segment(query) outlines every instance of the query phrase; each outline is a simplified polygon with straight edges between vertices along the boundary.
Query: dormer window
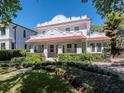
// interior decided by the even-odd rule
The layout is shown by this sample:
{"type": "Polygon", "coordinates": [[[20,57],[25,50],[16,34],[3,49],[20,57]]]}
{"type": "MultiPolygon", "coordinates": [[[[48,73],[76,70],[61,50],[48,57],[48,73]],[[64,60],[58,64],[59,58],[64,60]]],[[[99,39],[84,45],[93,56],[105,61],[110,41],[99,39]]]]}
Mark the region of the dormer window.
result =
{"type": "Polygon", "coordinates": [[[77,26],[75,27],[74,28],[75,31],[79,31],[79,26],[77,26]]]}
{"type": "Polygon", "coordinates": [[[65,30],[68,31],[70,31],[70,28],[66,28],[65,30]]]}

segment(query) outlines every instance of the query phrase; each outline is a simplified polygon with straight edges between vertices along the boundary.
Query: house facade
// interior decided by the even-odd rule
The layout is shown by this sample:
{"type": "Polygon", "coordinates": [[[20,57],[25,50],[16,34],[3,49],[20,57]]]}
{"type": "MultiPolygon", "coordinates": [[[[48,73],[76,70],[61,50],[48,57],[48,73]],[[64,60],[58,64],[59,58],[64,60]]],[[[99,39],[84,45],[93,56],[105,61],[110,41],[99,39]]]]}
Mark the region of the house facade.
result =
{"type": "Polygon", "coordinates": [[[51,21],[39,24],[34,28],[38,31],[37,35],[31,36],[31,38],[25,42],[27,43],[27,44],[32,46],[30,50],[32,52],[36,51],[40,51],[44,53],[46,58],[51,57],[55,57],[59,54],[64,53],[81,53],[86,51],[92,53],[102,53],[102,51],[105,46],[104,47],[104,43],[106,40],[110,40],[110,38],[106,36],[105,35],[104,33],[100,33],[98,32],[90,34],[91,19],[86,16],[76,17],[66,17],[63,15],[56,15],[51,21]]]}
{"type": "Polygon", "coordinates": [[[5,30],[1,31],[0,32],[0,50],[2,50],[7,49],[5,50],[14,49],[18,49],[16,50],[25,49],[30,49],[30,46],[25,43],[25,41],[29,39],[31,35],[35,35],[36,33],[37,32],[32,30],[17,24],[13,23],[12,23],[10,24],[9,25],[5,30]]]}

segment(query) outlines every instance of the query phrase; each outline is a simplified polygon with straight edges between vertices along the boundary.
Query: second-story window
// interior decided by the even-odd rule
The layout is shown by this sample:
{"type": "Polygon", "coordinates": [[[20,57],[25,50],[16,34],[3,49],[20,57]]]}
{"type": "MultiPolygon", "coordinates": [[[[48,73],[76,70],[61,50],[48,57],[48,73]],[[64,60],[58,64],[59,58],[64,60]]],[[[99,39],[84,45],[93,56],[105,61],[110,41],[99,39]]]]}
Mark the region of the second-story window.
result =
{"type": "Polygon", "coordinates": [[[24,29],[23,36],[25,39],[26,37],[26,31],[24,29]]]}
{"type": "Polygon", "coordinates": [[[6,47],[5,43],[1,43],[1,50],[7,49],[6,48],[6,47]]]}
{"type": "Polygon", "coordinates": [[[75,31],[79,31],[79,26],[77,26],[75,27],[74,28],[75,31]]]}
{"type": "Polygon", "coordinates": [[[1,32],[1,36],[6,35],[6,30],[4,28],[1,32]]]}
{"type": "Polygon", "coordinates": [[[68,31],[70,31],[70,28],[66,28],[65,30],[68,31]]]}

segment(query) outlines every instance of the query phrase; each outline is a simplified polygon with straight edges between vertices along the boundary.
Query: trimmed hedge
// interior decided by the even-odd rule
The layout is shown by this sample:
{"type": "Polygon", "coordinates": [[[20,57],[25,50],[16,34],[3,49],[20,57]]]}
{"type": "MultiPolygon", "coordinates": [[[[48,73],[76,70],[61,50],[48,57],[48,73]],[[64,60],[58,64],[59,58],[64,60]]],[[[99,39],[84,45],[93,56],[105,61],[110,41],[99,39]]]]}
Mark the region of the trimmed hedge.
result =
{"type": "Polygon", "coordinates": [[[66,68],[71,67],[79,69],[90,72],[97,73],[98,74],[110,76],[118,78],[118,74],[116,73],[114,73],[104,69],[102,69],[99,67],[95,65],[86,64],[71,62],[66,62],[68,63],[62,62],[45,62],[41,63],[34,65],[33,69],[35,70],[36,69],[41,69],[46,67],[47,69],[47,66],[51,66],[49,65],[53,66],[64,67],[68,67],[66,68]]]}
{"type": "Polygon", "coordinates": [[[22,55],[20,52],[20,50],[0,50],[0,61],[9,60],[10,60],[15,57],[21,57],[22,55]]]}

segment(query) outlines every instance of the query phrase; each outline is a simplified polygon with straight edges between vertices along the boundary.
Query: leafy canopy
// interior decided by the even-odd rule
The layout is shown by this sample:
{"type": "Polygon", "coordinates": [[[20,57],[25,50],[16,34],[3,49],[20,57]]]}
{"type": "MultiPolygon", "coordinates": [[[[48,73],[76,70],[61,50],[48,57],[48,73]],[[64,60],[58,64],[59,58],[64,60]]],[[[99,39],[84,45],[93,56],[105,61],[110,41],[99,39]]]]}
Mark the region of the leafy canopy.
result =
{"type": "Polygon", "coordinates": [[[20,0],[0,0],[0,25],[4,27],[9,24],[7,23],[10,22],[11,22],[13,17],[16,17],[17,15],[17,11],[22,9],[20,5],[20,0]]]}
{"type": "MultiPolygon", "coordinates": [[[[108,14],[113,11],[116,12],[124,12],[124,0],[91,0],[92,2],[94,5],[98,13],[99,14],[103,17],[104,17],[108,14]]],[[[83,3],[88,3],[86,2],[91,1],[89,0],[82,0],[83,3]]]]}
{"type": "Polygon", "coordinates": [[[103,30],[106,34],[107,36],[111,38],[111,54],[114,55],[118,53],[119,53],[119,48],[120,48],[122,43],[120,37],[120,29],[119,31],[120,27],[121,23],[122,25],[122,21],[120,21],[124,18],[123,17],[120,13],[115,12],[117,13],[114,12],[110,12],[112,13],[108,14],[104,25],[103,30]]]}

